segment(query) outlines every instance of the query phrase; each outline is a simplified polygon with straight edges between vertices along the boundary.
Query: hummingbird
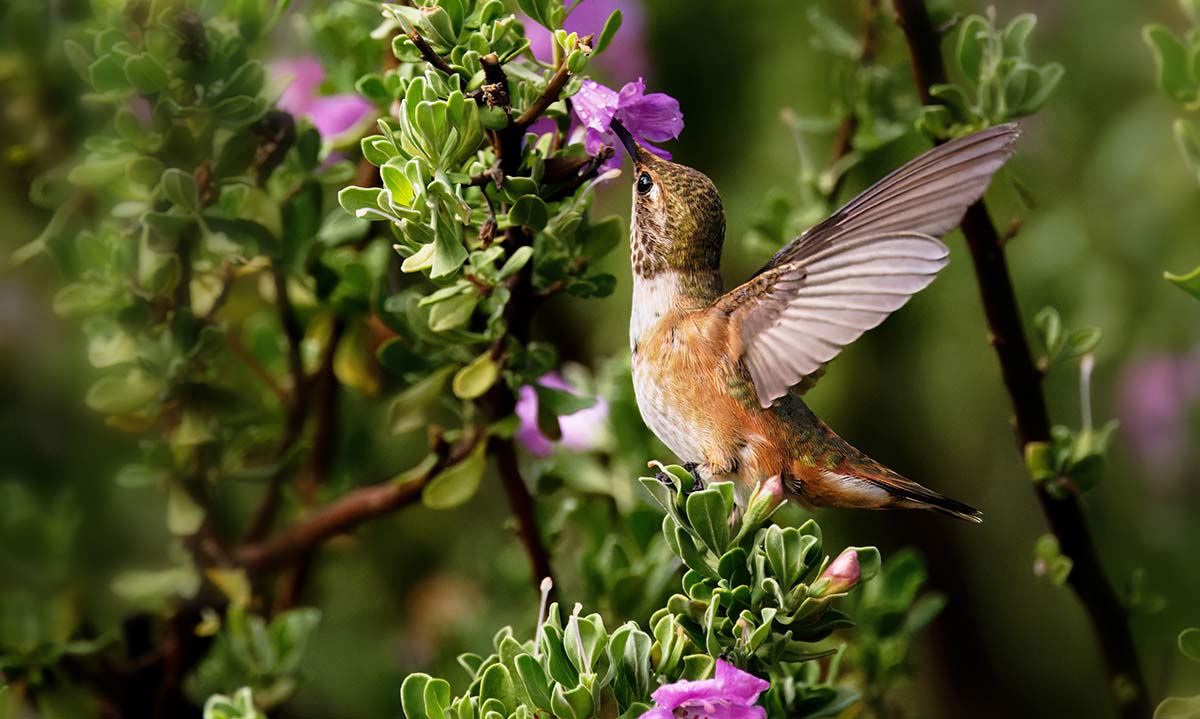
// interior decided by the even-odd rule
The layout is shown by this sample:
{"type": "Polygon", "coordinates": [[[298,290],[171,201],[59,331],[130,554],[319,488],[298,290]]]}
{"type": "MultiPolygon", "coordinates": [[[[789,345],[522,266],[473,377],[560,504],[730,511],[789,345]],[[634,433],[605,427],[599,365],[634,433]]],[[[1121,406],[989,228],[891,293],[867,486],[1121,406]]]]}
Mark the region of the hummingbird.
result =
{"type": "Polygon", "coordinates": [[[948,248],[938,239],[958,225],[967,207],[982,197],[992,177],[1011,155],[1020,129],[1012,123],[986,129],[940,145],[897,169],[782,248],[746,282],[726,292],[719,269],[725,232],[725,214],[715,184],[700,171],[654,156],[615,121],[612,127],[634,162],[630,240],[633,287],[630,339],[635,396],[645,424],[702,481],[733,481],[741,505],[760,483],[774,478],[787,499],[807,507],[921,508],[973,522],[982,522],[982,512],[905,478],[846,442],[813,413],[801,398],[840,351],[928,286],[948,261],[948,248]]]}

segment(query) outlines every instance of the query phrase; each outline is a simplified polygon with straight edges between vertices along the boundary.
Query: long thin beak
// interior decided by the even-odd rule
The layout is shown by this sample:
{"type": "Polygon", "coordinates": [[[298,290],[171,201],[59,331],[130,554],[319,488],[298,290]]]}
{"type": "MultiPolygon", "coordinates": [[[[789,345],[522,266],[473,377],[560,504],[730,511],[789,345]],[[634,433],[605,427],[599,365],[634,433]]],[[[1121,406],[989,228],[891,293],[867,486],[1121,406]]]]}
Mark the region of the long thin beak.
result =
{"type": "Polygon", "coordinates": [[[622,143],[626,151],[632,160],[636,163],[640,160],[641,149],[629,131],[618,121],[615,120],[611,122],[611,127],[622,143]]]}

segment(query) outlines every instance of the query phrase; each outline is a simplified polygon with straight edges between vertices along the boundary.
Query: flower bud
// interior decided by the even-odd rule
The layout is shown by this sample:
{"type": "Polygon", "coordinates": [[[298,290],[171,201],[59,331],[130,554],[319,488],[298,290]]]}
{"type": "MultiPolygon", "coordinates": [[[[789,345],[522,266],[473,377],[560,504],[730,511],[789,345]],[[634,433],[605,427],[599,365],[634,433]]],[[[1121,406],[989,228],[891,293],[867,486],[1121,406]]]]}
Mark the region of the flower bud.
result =
{"type": "Polygon", "coordinates": [[[777,508],[783,504],[786,498],[780,476],[775,475],[760,482],[755,488],[746,505],[746,509],[742,520],[743,526],[741,534],[753,531],[763,524],[777,508]]]}
{"type": "Polygon", "coordinates": [[[844,593],[856,586],[860,579],[861,575],[857,551],[853,549],[847,549],[842,552],[822,573],[818,579],[818,583],[828,579],[828,584],[824,586],[821,596],[827,596],[844,593]]]}

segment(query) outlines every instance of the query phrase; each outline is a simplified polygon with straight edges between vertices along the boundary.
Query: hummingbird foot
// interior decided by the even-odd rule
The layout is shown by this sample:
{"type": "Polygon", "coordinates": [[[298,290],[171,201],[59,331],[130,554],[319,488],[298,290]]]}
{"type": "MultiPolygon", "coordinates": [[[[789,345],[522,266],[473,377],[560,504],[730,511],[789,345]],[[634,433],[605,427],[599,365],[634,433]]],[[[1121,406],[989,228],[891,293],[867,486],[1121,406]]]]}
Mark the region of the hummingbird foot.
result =
{"type": "MultiPolygon", "coordinates": [[[[706,486],[698,470],[699,464],[694,462],[683,463],[682,467],[690,473],[694,481],[691,491],[702,489],[706,486]]],[[[661,483],[668,486],[673,485],[673,480],[664,470],[660,469],[655,473],[655,479],[661,483]]]]}

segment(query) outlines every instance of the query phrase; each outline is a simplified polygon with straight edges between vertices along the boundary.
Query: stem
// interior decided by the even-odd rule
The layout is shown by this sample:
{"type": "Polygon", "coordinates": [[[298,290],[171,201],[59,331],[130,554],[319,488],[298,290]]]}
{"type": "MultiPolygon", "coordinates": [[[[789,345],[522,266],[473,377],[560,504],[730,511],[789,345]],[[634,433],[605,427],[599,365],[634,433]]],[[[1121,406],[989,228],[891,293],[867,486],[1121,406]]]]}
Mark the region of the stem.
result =
{"type": "MultiPolygon", "coordinates": [[[[1102,652],[1110,687],[1122,719],[1143,719],[1151,714],[1150,701],[1124,607],[1105,574],[1077,496],[1051,497],[1042,485],[1036,491],[1042,511],[1064,554],[1075,563],[1067,581],[1089,615],[1102,652]]],[[[1037,369],[1026,338],[1001,239],[982,200],[968,208],[961,225],[970,250],[991,339],[1016,416],[1016,429],[1022,455],[1028,442],[1050,441],[1050,422],[1042,389],[1042,373],[1037,369]]],[[[940,37],[931,22],[923,0],[894,0],[895,17],[905,36],[912,60],[914,80],[923,103],[935,102],[929,92],[931,85],[944,82],[946,75],[941,56],[940,37]]]]}
{"type": "Polygon", "coordinates": [[[533,585],[539,592],[546,579],[550,579],[552,583],[550,591],[551,601],[557,601],[557,588],[553,583],[553,574],[547,550],[542,542],[533,499],[520,473],[512,440],[493,437],[489,443],[488,450],[495,458],[509,503],[517,520],[518,532],[529,560],[533,585]]]}
{"type": "Polygon", "coordinates": [[[436,53],[422,35],[414,28],[407,35],[420,52],[425,61],[440,71],[452,76],[455,71],[446,60],[436,53]]]}

